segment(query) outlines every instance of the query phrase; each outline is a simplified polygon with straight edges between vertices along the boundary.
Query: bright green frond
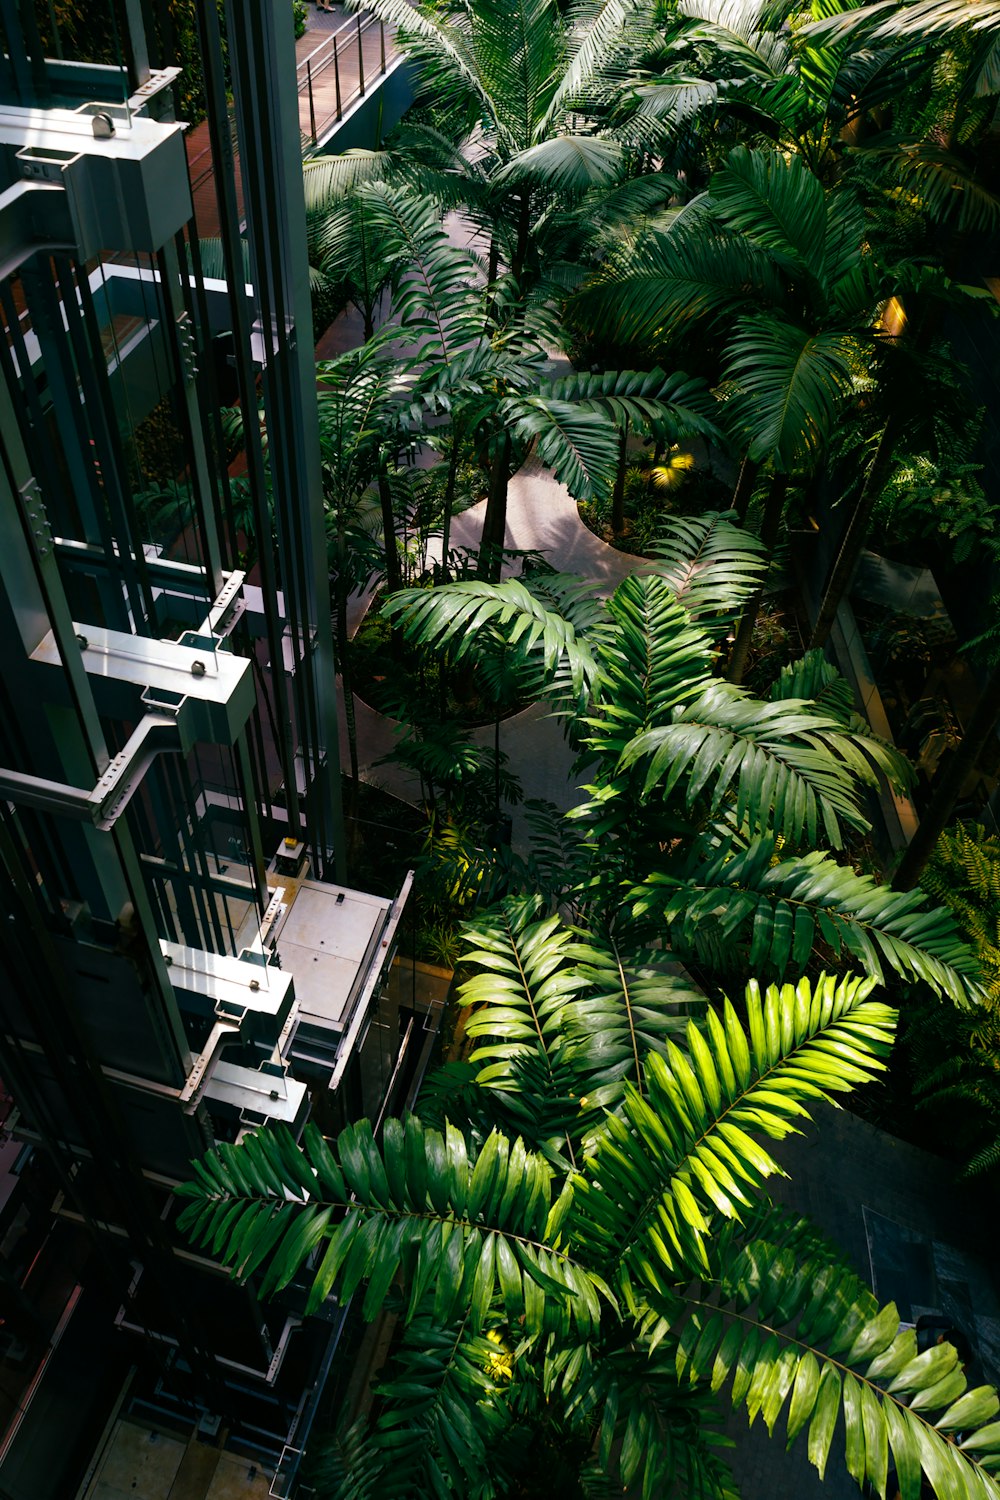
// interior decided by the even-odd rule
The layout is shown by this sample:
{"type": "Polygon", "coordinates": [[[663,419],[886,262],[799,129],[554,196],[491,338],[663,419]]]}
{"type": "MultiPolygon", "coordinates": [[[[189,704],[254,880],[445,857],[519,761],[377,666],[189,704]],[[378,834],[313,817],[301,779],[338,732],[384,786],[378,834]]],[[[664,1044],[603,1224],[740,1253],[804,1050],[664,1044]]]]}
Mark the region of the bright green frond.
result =
{"type": "Polygon", "coordinates": [[[755,536],[737,526],[729,513],[706,512],[700,516],[671,517],[652,548],[657,559],[656,571],[699,627],[716,638],[723,635],[746,601],[758,590],[765,568],[763,547],[755,536]]]}
{"type": "Polygon", "coordinates": [[[609,612],[618,629],[613,640],[598,644],[600,671],[599,716],[589,720],[588,748],[613,766],[637,734],[667,720],[673,708],[698,695],[711,674],[713,655],[710,639],[692,623],[666,582],[659,577],[632,575],[619,586],[608,605],[609,612]]]}
{"type": "Polygon", "coordinates": [[[778,1235],[768,1237],[766,1221],[742,1246],[734,1235],[732,1252],[719,1254],[717,1276],[704,1289],[682,1295],[689,1314],[678,1351],[678,1373],[720,1389],[731,1383],[732,1404],[744,1408],[751,1423],[760,1414],[771,1433],[784,1415],[788,1446],[801,1433],[806,1436],[808,1456],[822,1477],[835,1442],[844,1441],[846,1468],[860,1486],[869,1484],[884,1498],[890,1464],[895,1469],[902,1500],[919,1500],[924,1475],[936,1494],[963,1500],[999,1500],[1000,1488],[994,1475],[1000,1448],[999,1398],[990,1386],[970,1390],[956,1351],[950,1344],[936,1345],[918,1356],[915,1331],[901,1328],[896,1306],[881,1307],[854,1271],[831,1264],[828,1255],[805,1260],[785,1243],[783,1216],[777,1216],[778,1235]]]}
{"type": "Polygon", "coordinates": [[[342,1301],[364,1285],[364,1316],[374,1317],[399,1274],[405,1275],[411,1318],[432,1288],[434,1318],[447,1321],[457,1310],[467,1285],[478,1285],[469,1327],[477,1332],[496,1293],[512,1320],[524,1318],[530,1328],[568,1327],[570,1319],[586,1336],[600,1314],[594,1281],[561,1248],[559,1226],[571,1204],[571,1189],[554,1196],[552,1167],[522,1143],[493,1131],[474,1160],[461,1134],[449,1125],[443,1135],[410,1118],[387,1120],[382,1144],[375,1143],[367,1120],[344,1129],[333,1143],[308,1125],[302,1153],[284,1127],[250,1133],[238,1146],[222,1145],[195,1163],[196,1180],[177,1189],[188,1201],[178,1220],[179,1226],[244,1280],[264,1265],[260,1295],[280,1290],[297,1277],[314,1251],[320,1252],[318,1269],[312,1274],[307,1307],[313,1311],[335,1290],[342,1301]]]}
{"type": "Polygon", "coordinates": [[[728,999],[721,1014],[709,1009],[706,1028],[688,1024],[686,1052],[668,1042],[665,1055],[651,1054],[644,1065],[645,1093],[628,1085],[621,1114],[608,1117],[590,1169],[578,1177],[570,1230],[574,1243],[585,1244],[595,1263],[619,1266],[618,1274],[652,1295],[707,1268],[712,1227],[718,1217],[739,1219],[752,1207],[764,1181],[781,1168],[759,1137],[780,1141],[809,1115],[808,1104],[848,1090],[879,1072],[893,1036],[894,1012],[872,997],[873,981],[823,976],[811,985],[807,980],[762,992],[754,981],[745,990],[746,1026],[728,999]]]}

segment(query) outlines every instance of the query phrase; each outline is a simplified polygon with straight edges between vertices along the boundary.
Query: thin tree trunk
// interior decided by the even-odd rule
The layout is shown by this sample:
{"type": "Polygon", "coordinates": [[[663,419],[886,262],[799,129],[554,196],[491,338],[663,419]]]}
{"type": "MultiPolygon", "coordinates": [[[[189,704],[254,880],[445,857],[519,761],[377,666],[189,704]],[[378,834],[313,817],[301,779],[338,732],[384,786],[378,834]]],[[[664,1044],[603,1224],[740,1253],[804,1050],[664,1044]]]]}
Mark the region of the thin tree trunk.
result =
{"type": "MultiPolygon", "coordinates": [[[[765,590],[764,583],[748,602],[741,617],[727,672],[727,680],[738,685],[741,681],[745,671],[755,625],[765,590]]],[[[789,480],[787,475],[779,474],[773,477],[762,520],[760,539],[764,546],[769,563],[779,534],[789,480]]]]}
{"type": "Polygon", "coordinates": [[[500,705],[498,701],[494,730],[494,811],[495,839],[497,846],[500,842],[501,810],[501,770],[500,747],[501,714],[500,705]]]}
{"type": "Polygon", "coordinates": [[[446,581],[450,577],[448,560],[451,524],[455,498],[460,454],[460,428],[454,427],[443,503],[441,578],[441,582],[446,581]]]}
{"type": "Polygon", "coordinates": [[[523,289],[520,285],[526,262],[531,230],[531,190],[526,187],[519,196],[519,204],[517,224],[517,233],[511,266],[511,270],[515,283],[517,283],[519,296],[523,299],[523,289]]]}
{"type": "Polygon", "coordinates": [[[625,417],[620,431],[618,463],[612,495],[611,526],[614,535],[619,536],[623,533],[625,524],[624,508],[625,486],[627,463],[628,419],[625,417]]]}
{"type": "Polygon", "coordinates": [[[506,431],[490,466],[488,493],[478,565],[478,576],[490,582],[497,582],[499,578],[506,527],[506,512],[512,445],[510,435],[506,431]]]}
{"type": "Polygon", "coordinates": [[[385,556],[386,588],[390,595],[399,590],[403,584],[396,544],[395,525],[390,487],[384,469],[380,468],[377,482],[380,502],[385,556]]]}
{"type": "Polygon", "coordinates": [[[489,335],[496,320],[496,297],[494,291],[499,274],[500,256],[500,246],[496,232],[491,236],[487,275],[487,287],[489,291],[489,300],[486,311],[485,334],[489,335]]]}
{"type": "Polygon", "coordinates": [[[901,424],[899,418],[891,416],[883,430],[874,456],[867,472],[864,483],[842,541],[822,599],[809,644],[810,649],[820,648],[826,645],[841,602],[849,590],[868,532],[872,513],[881,490],[886,468],[891,459],[896,438],[901,424]]]}
{"type": "Polygon", "coordinates": [[[974,772],[980,756],[1000,722],[1000,665],[993,670],[979,698],[963,737],[935,786],[928,806],[891,882],[893,890],[904,891],[912,889],[918,883],[938,839],[949,821],[966,779],[974,772]]]}
{"type": "Polygon", "coordinates": [[[736,513],[737,519],[741,524],[745,521],[750,500],[752,496],[760,470],[761,465],[750,458],[747,452],[743,458],[732,500],[731,507],[736,513]]]}

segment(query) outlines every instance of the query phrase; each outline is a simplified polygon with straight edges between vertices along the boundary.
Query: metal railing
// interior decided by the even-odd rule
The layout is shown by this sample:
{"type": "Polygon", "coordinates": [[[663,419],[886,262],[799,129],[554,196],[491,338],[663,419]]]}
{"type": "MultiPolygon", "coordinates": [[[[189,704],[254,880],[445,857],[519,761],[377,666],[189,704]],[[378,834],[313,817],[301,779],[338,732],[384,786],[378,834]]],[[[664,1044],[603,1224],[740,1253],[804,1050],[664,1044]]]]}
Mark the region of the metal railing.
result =
{"type": "Polygon", "coordinates": [[[396,56],[391,33],[387,43],[384,23],[373,16],[357,14],[329,35],[297,65],[297,81],[300,104],[300,121],[304,141],[314,146],[329,124],[342,119],[345,111],[358,99],[364,97],[372,81],[387,72],[387,55],[390,61],[396,56]],[[371,56],[376,31],[378,36],[377,58],[371,56]],[[370,40],[366,62],[366,38],[370,40]],[[304,115],[308,116],[308,129],[306,125],[304,115]]]}

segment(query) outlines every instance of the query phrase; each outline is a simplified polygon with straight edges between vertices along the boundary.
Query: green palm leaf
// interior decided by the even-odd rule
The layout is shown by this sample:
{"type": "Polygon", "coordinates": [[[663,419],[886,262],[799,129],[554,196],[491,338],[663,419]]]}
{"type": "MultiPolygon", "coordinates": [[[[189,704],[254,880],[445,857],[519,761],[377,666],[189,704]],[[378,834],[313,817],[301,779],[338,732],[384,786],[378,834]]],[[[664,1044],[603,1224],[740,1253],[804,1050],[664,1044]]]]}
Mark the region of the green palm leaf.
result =
{"type": "Polygon", "coordinates": [[[674,708],[699,695],[711,674],[713,655],[710,639],[692,623],[666,582],[659,577],[634,575],[623,581],[609,602],[608,611],[617,628],[614,638],[598,644],[601,677],[597,713],[587,719],[586,747],[613,768],[638,734],[666,721],[674,708]]]}
{"type": "Polygon", "coordinates": [[[639,430],[654,430],[671,442],[697,434],[713,441],[719,441],[719,432],[714,420],[715,404],[704,382],[679,373],[666,374],[661,368],[648,371],[612,371],[597,373],[577,373],[546,383],[543,392],[546,398],[572,402],[581,409],[606,415],[620,427],[627,422],[639,430]]]}
{"type": "Polygon", "coordinates": [[[477,1332],[495,1293],[501,1297],[511,1319],[523,1318],[532,1330],[572,1320],[585,1337],[597,1323],[601,1284],[563,1251],[560,1230],[573,1198],[569,1187],[554,1199],[552,1169],[542,1158],[494,1131],[473,1160],[462,1135],[449,1124],[442,1135],[413,1118],[387,1121],[383,1146],[375,1144],[368,1121],[348,1127],[329,1143],[310,1125],[302,1154],[285,1128],[250,1133],[238,1146],[222,1145],[195,1163],[196,1180],[177,1188],[189,1201],[178,1219],[179,1226],[244,1279],[268,1262],[260,1284],[261,1296],[287,1287],[314,1252],[323,1251],[309,1289],[307,1308],[312,1312],[336,1289],[343,1302],[364,1284],[364,1313],[369,1320],[381,1307],[398,1273],[405,1272],[412,1318],[433,1286],[434,1317],[447,1320],[458,1306],[467,1283],[481,1287],[469,1324],[477,1332]]]}
{"type": "Polygon", "coordinates": [[[772,686],[770,696],[773,702],[807,698],[813,701],[820,712],[828,715],[849,732],[852,740],[840,741],[841,751],[852,755],[855,749],[884,775],[894,790],[904,792],[913,784],[914,772],[906,757],[892,744],[873,735],[865,719],[855,710],[852,690],[821,650],[812,650],[796,661],[784,666],[772,686]]]}
{"type": "Polygon", "coordinates": [[[599,669],[588,644],[562,615],[547,607],[518,580],[507,580],[496,585],[465,581],[430,590],[414,589],[400,591],[382,607],[385,616],[400,625],[405,635],[416,643],[448,651],[458,660],[475,650],[476,632],[488,626],[502,632],[509,648],[516,648],[523,661],[537,655],[547,675],[555,678],[563,667],[569,674],[574,693],[581,696],[593,682],[599,669]]]}
{"type": "Polygon", "coordinates": [[[1000,1487],[990,1472],[997,1464],[1000,1401],[990,1386],[969,1390],[955,1349],[944,1343],[918,1356],[915,1331],[902,1328],[895,1305],[880,1308],[871,1292],[849,1268],[831,1266],[828,1253],[806,1260],[786,1243],[787,1227],[783,1214],[755,1226],[756,1234],[729,1254],[722,1245],[717,1277],[702,1289],[681,1297],[689,1313],[678,1351],[678,1372],[720,1389],[732,1379],[732,1405],[744,1407],[751,1422],[760,1413],[770,1433],[785,1414],[788,1445],[806,1432],[809,1458],[823,1476],[835,1435],[842,1425],[847,1469],[859,1485],[869,1484],[884,1498],[890,1459],[895,1469],[903,1500],[919,1500],[924,1474],[937,1495],[973,1500],[998,1500],[1000,1487]]]}
{"type": "Polygon", "coordinates": [[[805,272],[822,281],[825,272],[826,198],[822,185],[800,156],[739,147],[728,155],[725,166],[711,176],[710,190],[711,200],[728,226],[764,249],[777,265],[790,272],[805,272]]]}
{"type": "Polygon", "coordinates": [[[772,835],[753,839],[743,852],[725,844],[714,862],[694,856],[669,875],[652,875],[634,894],[636,916],[663,915],[669,928],[671,945],[683,953],[714,952],[713,938],[732,952],[734,945],[743,946],[755,971],[780,975],[803,968],[820,942],[836,957],[845,956],[882,983],[887,969],[905,977],[920,980],[960,1004],[979,1001],[981,994],[979,966],[972,949],[962,940],[950,911],[928,906],[923,891],[897,893],[839,864],[818,849],[789,860],[777,860],[777,841],[772,835]]]}
{"type": "Polygon", "coordinates": [[[843,14],[815,21],[805,29],[810,36],[848,35],[856,31],[867,32],[872,39],[889,41],[909,37],[926,38],[929,34],[967,28],[974,31],[991,32],[1000,28],[1000,7],[995,0],[917,0],[913,3],[900,4],[897,0],[878,0],[872,4],[848,11],[843,14]]]}
{"type": "Polygon", "coordinates": [[[527,443],[534,443],[538,458],[553,470],[559,480],[565,484],[575,499],[587,499],[608,491],[618,463],[618,437],[613,421],[605,414],[556,397],[518,394],[506,396],[499,404],[499,414],[503,422],[527,443]]]}
{"type": "MultiPolygon", "coordinates": [[[[671,518],[652,547],[657,560],[656,571],[692,619],[715,639],[724,634],[745,603],[759,588],[765,569],[764,550],[758,539],[735,524],[730,513],[706,512],[701,516],[671,518]]],[[[812,694],[804,692],[794,696],[807,697],[812,694]]]]}
{"type": "Polygon", "coordinates": [[[574,303],[575,315],[598,333],[609,335],[624,344],[661,350],[690,323],[703,319],[715,328],[726,328],[735,312],[754,306],[780,305],[785,297],[785,282],[768,256],[747,240],[712,227],[707,202],[690,206],[670,231],[652,233],[626,249],[604,269],[596,283],[582,291],[574,303]]]}
{"type": "Polygon", "coordinates": [[[588,1174],[578,1179],[569,1230],[575,1243],[586,1244],[595,1264],[616,1264],[621,1285],[656,1294],[697,1271],[709,1271],[709,1241],[714,1217],[737,1220],[750,1211],[764,1181],[781,1168],[759,1137],[780,1141],[808,1117],[808,1101],[828,1100],[880,1072],[892,1038],[895,1013],[872,997],[874,981],[821,976],[812,986],[806,981],[762,992],[754,981],[746,987],[746,1027],[727,999],[720,1015],[709,1009],[706,1032],[689,1022],[686,1053],[668,1041],[665,1057],[652,1053],[644,1063],[645,1094],[627,1085],[621,1114],[609,1116],[588,1174]]]}
{"type": "Polygon", "coordinates": [[[480,271],[475,256],[452,245],[444,229],[437,204],[411,191],[374,182],[358,190],[357,198],[371,234],[377,237],[380,257],[397,268],[394,312],[406,328],[411,341],[422,337],[430,341],[430,348],[422,351],[426,358],[432,352],[446,362],[482,339],[482,309],[476,288],[480,271]]]}
{"type": "Polygon", "coordinates": [[[834,331],[817,333],[762,315],[742,318],[727,349],[725,375],[738,391],[728,406],[731,423],[745,435],[749,454],[756,463],[770,460],[784,473],[813,462],[833,432],[836,417],[850,389],[856,361],[857,341],[853,335],[834,331]]]}
{"type": "Polygon", "coordinates": [[[613,938],[577,932],[565,926],[557,916],[543,917],[539,898],[505,902],[499,910],[467,926],[464,962],[481,968],[459,989],[460,1001],[468,1010],[463,1031],[476,1044],[470,1058],[480,1087],[503,1094],[504,1110],[517,1130],[547,1154],[561,1149],[557,1136],[565,1135],[571,1159],[584,1126],[584,1113],[617,1102],[624,1079],[640,1080],[642,1062],[651,1050],[662,1049],[665,1037],[684,1028],[686,1007],[703,1004],[705,998],[659,954],[630,955],[621,951],[613,938]]]}
{"type": "Polygon", "coordinates": [[[623,771],[644,764],[643,798],[655,791],[664,797],[680,789],[688,809],[703,795],[708,796],[711,814],[716,814],[727,797],[733,800],[737,825],[756,833],[771,830],[790,842],[815,844],[821,833],[836,848],[843,842],[842,825],[863,831],[869,826],[859,807],[859,783],[874,782],[874,772],[864,753],[869,741],[844,730],[837,719],[825,716],[806,701],[787,700],[763,705],[727,683],[713,682],[694,701],[673,709],[672,722],[637,734],[624,748],[618,765],[623,771]]]}
{"type": "Polygon", "coordinates": [[[582,194],[591,188],[607,186],[620,180],[624,165],[624,148],[620,143],[590,135],[553,135],[511,156],[493,177],[494,183],[530,182],[557,194],[582,194]]]}

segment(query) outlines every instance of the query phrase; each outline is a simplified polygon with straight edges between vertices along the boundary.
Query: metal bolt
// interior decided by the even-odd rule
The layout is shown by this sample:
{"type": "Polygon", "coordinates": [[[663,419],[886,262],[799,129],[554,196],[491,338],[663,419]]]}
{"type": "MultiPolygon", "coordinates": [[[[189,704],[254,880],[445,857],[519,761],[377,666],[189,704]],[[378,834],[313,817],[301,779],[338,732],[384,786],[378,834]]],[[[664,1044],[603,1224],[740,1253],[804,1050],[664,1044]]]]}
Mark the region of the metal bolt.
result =
{"type": "Polygon", "coordinates": [[[256,979],[252,979],[249,983],[249,987],[251,991],[258,991],[260,988],[260,982],[256,979]]]}
{"type": "Polygon", "coordinates": [[[191,674],[197,677],[203,677],[206,673],[206,668],[205,663],[199,659],[193,662],[191,666],[191,674]]]}

